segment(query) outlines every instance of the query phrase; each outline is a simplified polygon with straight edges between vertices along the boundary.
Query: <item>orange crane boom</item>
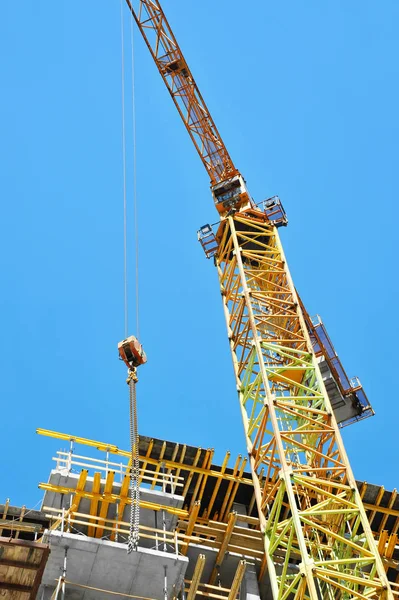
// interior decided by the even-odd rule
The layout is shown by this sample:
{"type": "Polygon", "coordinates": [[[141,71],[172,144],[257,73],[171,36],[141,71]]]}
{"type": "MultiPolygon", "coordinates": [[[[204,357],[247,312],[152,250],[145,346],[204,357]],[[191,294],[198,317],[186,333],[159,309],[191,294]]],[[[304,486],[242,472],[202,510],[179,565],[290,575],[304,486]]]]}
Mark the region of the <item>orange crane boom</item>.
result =
{"type": "Polygon", "coordinates": [[[238,174],[231,158],[213,120],[162,9],[157,1],[149,0],[141,0],[137,2],[125,0],[141,32],[160,73],[199,155],[209,175],[212,187],[213,186],[238,174]]]}

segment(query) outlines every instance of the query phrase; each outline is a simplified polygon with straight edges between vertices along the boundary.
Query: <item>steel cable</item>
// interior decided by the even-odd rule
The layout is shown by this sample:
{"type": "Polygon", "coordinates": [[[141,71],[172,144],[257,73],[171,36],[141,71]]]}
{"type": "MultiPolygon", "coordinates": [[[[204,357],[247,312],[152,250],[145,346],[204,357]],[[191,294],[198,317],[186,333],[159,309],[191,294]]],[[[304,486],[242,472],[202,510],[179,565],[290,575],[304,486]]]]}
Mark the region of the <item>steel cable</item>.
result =
{"type": "Polygon", "coordinates": [[[129,383],[130,411],[130,432],[131,454],[131,482],[130,486],[131,498],[130,528],[127,553],[130,553],[138,548],[139,534],[139,504],[140,500],[139,483],[139,440],[137,420],[137,405],[136,388],[137,378],[135,370],[129,372],[128,385],[129,383]]]}
{"type": "MultiPolygon", "coordinates": [[[[127,382],[129,386],[130,408],[130,433],[131,455],[130,488],[131,501],[130,526],[127,552],[130,553],[138,548],[139,533],[139,441],[137,419],[137,410],[136,387],[137,380],[136,369],[129,369],[127,382]]],[[[121,38],[121,84],[122,106],[122,149],[123,171],[123,229],[124,263],[124,321],[125,339],[128,335],[128,242],[127,213],[127,179],[126,154],[125,107],[125,69],[123,0],[120,0],[121,38]]],[[[137,333],[139,336],[138,271],[138,237],[136,187],[136,132],[134,86],[134,58],[132,16],[131,19],[131,41],[132,77],[132,114],[133,136],[133,193],[136,247],[136,321],[137,333]]]]}
{"type": "Polygon", "coordinates": [[[133,196],[134,218],[135,252],[135,279],[136,323],[136,329],[137,337],[140,338],[139,307],[139,246],[138,223],[137,181],[137,161],[136,138],[136,113],[135,90],[135,64],[134,41],[134,20],[133,15],[130,11],[130,34],[131,56],[131,103],[132,135],[133,147],[132,145],[133,158],[132,162],[133,166],[133,196]]]}

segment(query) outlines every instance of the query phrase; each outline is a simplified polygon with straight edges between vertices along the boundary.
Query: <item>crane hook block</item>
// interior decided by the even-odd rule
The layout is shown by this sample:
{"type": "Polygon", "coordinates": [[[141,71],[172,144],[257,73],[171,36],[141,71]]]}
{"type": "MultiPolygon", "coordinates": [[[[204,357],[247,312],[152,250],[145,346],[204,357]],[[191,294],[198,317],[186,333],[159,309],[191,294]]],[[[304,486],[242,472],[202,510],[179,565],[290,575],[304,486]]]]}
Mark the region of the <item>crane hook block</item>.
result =
{"type": "Polygon", "coordinates": [[[118,349],[120,357],[124,362],[129,369],[133,369],[147,362],[147,358],[142,346],[135,336],[131,336],[118,343],[118,349]]]}

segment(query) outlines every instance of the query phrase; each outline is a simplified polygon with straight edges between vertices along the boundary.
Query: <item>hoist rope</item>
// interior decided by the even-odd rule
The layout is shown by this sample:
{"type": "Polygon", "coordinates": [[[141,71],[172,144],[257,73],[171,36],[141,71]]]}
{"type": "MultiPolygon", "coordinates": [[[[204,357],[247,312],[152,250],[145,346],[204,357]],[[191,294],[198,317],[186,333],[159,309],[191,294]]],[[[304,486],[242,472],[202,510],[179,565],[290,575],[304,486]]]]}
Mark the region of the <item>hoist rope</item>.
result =
{"type": "Polygon", "coordinates": [[[131,553],[133,550],[137,550],[139,538],[139,504],[140,500],[139,481],[139,441],[137,419],[136,387],[137,379],[136,371],[134,370],[129,372],[128,380],[130,401],[130,432],[131,454],[131,488],[130,486],[131,498],[130,528],[127,553],[131,553]]]}
{"type": "MultiPolygon", "coordinates": [[[[130,13],[130,34],[131,56],[131,105],[132,113],[131,117],[132,123],[132,151],[133,157],[132,161],[133,171],[132,183],[134,222],[135,254],[135,293],[136,315],[136,336],[140,338],[139,307],[139,247],[138,224],[137,187],[136,120],[135,93],[134,43],[133,26],[133,17],[130,13]]],[[[125,338],[128,334],[128,232],[127,223],[128,219],[127,210],[127,176],[126,143],[126,121],[125,98],[125,48],[123,0],[120,0],[121,18],[121,67],[122,75],[121,79],[122,107],[122,144],[123,166],[123,182],[124,244],[124,322],[125,338]]]]}
{"type": "Polygon", "coordinates": [[[136,311],[136,330],[137,336],[140,340],[139,309],[139,247],[138,224],[137,188],[137,164],[136,155],[136,115],[135,92],[135,65],[133,25],[133,16],[130,11],[130,32],[131,54],[131,70],[132,120],[133,157],[133,193],[135,246],[135,269],[136,311]]]}
{"type": "Polygon", "coordinates": [[[125,120],[125,69],[124,46],[124,27],[123,4],[123,0],[120,0],[121,34],[121,86],[122,108],[122,150],[123,172],[123,236],[124,258],[124,333],[125,339],[128,335],[128,283],[127,260],[127,210],[126,157],[126,143],[125,120]]]}
{"type": "MultiPolygon", "coordinates": [[[[128,372],[130,420],[131,467],[130,476],[131,511],[130,516],[130,527],[127,552],[130,553],[138,548],[139,534],[139,470],[140,466],[139,459],[139,442],[137,418],[137,406],[136,389],[137,377],[135,367],[128,372]]],[[[124,244],[124,321],[125,339],[128,335],[128,263],[127,188],[126,134],[125,90],[124,5],[124,1],[120,0],[121,22],[121,60],[122,82],[121,86],[122,100],[122,142],[123,164],[123,205],[124,225],[123,230],[124,244]]],[[[131,71],[131,87],[133,163],[133,196],[134,218],[135,252],[136,334],[139,338],[139,279],[138,246],[138,222],[137,199],[136,170],[136,126],[135,103],[134,56],[133,29],[133,18],[130,14],[131,71]]]]}

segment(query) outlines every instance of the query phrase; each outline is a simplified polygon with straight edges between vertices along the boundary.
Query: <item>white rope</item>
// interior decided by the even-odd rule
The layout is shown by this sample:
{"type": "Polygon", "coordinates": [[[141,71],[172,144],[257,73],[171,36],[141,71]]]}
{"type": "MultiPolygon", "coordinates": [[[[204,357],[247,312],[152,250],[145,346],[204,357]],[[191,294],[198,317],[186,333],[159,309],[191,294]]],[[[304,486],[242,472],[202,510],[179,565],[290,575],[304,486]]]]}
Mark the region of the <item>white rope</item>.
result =
{"type": "MultiPolygon", "coordinates": [[[[130,395],[131,465],[131,479],[130,483],[131,499],[130,528],[127,551],[129,553],[138,548],[139,534],[139,461],[138,450],[139,440],[137,424],[137,411],[136,386],[137,378],[135,369],[129,370],[128,379],[130,395]]],[[[120,0],[121,12],[122,75],[122,136],[123,170],[124,221],[124,309],[125,339],[128,335],[128,262],[127,223],[127,180],[126,157],[125,93],[125,68],[124,45],[124,19],[123,14],[124,0],[120,0]]],[[[134,65],[133,19],[131,14],[130,25],[132,99],[132,133],[133,155],[133,187],[134,224],[135,242],[135,272],[136,308],[136,335],[139,339],[139,318],[138,261],[138,235],[137,202],[136,169],[136,129],[135,106],[134,65]]]]}
{"type": "MultiPolygon", "coordinates": [[[[139,535],[140,507],[139,472],[139,440],[137,418],[136,377],[131,377],[129,385],[130,389],[130,398],[131,456],[132,463],[131,468],[131,508],[130,531],[128,546],[128,553],[138,549],[139,535]]],[[[133,195],[134,217],[135,257],[135,281],[136,303],[136,335],[140,340],[139,315],[139,289],[138,244],[137,188],[136,151],[136,126],[135,103],[135,80],[134,57],[133,16],[130,11],[130,33],[131,55],[131,96],[132,118],[133,165],[133,195]]]]}
{"type": "MultiPolygon", "coordinates": [[[[140,340],[139,307],[139,246],[138,223],[137,182],[137,163],[136,140],[136,116],[135,93],[135,74],[134,37],[133,16],[130,11],[130,34],[131,56],[131,96],[132,120],[133,180],[132,184],[133,192],[134,226],[135,250],[135,293],[136,315],[136,335],[140,340]]],[[[120,0],[121,20],[121,60],[122,64],[121,71],[122,113],[122,139],[123,173],[124,237],[124,323],[125,337],[128,337],[128,253],[127,230],[127,172],[126,149],[126,127],[125,94],[125,60],[124,37],[124,12],[123,14],[124,1],[120,0]]]]}
{"type": "Polygon", "coordinates": [[[130,32],[131,54],[131,74],[132,96],[132,125],[133,147],[133,191],[135,242],[135,280],[136,302],[136,328],[137,336],[140,340],[139,313],[139,248],[138,225],[137,187],[137,162],[136,158],[137,154],[136,149],[136,117],[135,94],[135,65],[133,23],[133,16],[130,11],[130,32]]]}
{"type": "Polygon", "coordinates": [[[123,205],[124,225],[123,229],[124,245],[124,337],[128,337],[128,291],[127,260],[127,215],[126,170],[126,144],[125,121],[125,69],[124,46],[124,27],[123,4],[123,0],[120,0],[121,30],[121,83],[122,105],[122,149],[123,171],[123,205]]]}

